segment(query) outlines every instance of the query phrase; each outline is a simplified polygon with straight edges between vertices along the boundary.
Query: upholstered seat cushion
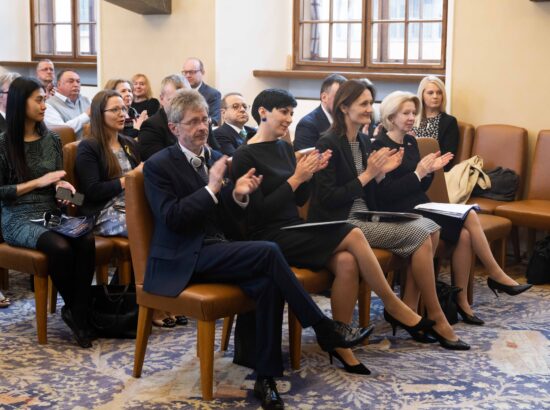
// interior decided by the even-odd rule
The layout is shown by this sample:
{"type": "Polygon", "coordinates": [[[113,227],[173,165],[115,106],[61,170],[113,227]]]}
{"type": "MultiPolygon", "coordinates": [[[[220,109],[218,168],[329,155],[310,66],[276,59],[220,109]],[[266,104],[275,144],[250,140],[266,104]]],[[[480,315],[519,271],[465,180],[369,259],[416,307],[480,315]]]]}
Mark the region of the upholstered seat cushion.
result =
{"type": "Polygon", "coordinates": [[[119,258],[125,260],[130,260],[131,258],[130,247],[129,242],[127,238],[115,236],[107,238],[112,241],[114,244],[115,255],[119,258]]]}
{"type": "Polygon", "coordinates": [[[48,274],[47,258],[45,254],[36,250],[19,247],[13,247],[4,242],[0,244],[0,267],[7,267],[10,269],[41,276],[47,276],[48,274]]]}
{"type": "Polygon", "coordinates": [[[512,227],[512,222],[508,219],[500,216],[483,214],[477,214],[480,221],[480,224],[486,236],[489,243],[493,241],[507,237],[511,231],[512,227]]]}
{"type": "Polygon", "coordinates": [[[477,213],[490,214],[494,214],[496,208],[501,205],[509,203],[505,201],[499,201],[487,198],[479,197],[472,197],[466,202],[469,204],[478,204],[481,210],[477,213]]]}
{"type": "Polygon", "coordinates": [[[300,282],[306,291],[310,293],[319,293],[324,291],[330,288],[333,280],[333,275],[328,271],[324,269],[318,271],[314,271],[307,269],[293,267],[291,268],[299,282],[300,282]]]}
{"type": "Polygon", "coordinates": [[[507,203],[496,208],[495,214],[510,219],[513,223],[515,225],[525,226],[536,229],[550,229],[550,200],[527,199],[529,200],[524,200],[507,203]]]}
{"type": "Polygon", "coordinates": [[[114,244],[110,239],[103,237],[95,236],[95,242],[96,254],[95,256],[96,266],[104,265],[108,264],[111,258],[113,252],[114,244]]]}
{"type": "Polygon", "coordinates": [[[191,284],[187,288],[175,298],[151,294],[144,291],[142,285],[136,285],[137,301],[139,305],[183,315],[203,321],[210,321],[240,313],[249,311],[254,309],[255,305],[253,300],[247,297],[239,287],[233,285],[219,284],[191,284]]]}

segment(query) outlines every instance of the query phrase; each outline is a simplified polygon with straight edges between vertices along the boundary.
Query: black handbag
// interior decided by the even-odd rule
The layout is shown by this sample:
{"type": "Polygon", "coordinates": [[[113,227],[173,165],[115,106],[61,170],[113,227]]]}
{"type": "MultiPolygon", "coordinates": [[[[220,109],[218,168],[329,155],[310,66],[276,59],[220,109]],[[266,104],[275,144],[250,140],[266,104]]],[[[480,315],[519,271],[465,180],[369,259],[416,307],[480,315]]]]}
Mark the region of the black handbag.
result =
{"type": "Polygon", "coordinates": [[[457,294],[463,289],[453,286],[441,281],[436,281],[436,290],[439,302],[449,324],[454,324],[458,322],[457,302],[456,301],[457,294]]]}
{"type": "Polygon", "coordinates": [[[138,306],[136,302],[136,293],[134,284],[124,285],[93,285],[92,288],[90,322],[100,337],[111,338],[135,338],[136,334],[138,317],[138,306]]]}
{"type": "Polygon", "coordinates": [[[536,242],[533,253],[529,261],[526,272],[527,282],[531,284],[538,285],[548,283],[550,283],[550,235],[545,238],[536,242]]]}

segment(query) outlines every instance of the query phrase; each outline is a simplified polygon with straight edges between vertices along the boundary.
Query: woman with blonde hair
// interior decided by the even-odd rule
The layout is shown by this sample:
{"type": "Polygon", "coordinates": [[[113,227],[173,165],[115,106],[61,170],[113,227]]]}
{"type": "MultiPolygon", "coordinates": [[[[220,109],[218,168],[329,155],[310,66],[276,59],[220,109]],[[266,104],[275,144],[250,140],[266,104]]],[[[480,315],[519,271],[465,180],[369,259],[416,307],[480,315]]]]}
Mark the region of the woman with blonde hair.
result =
{"type": "MultiPolygon", "coordinates": [[[[445,87],[444,83],[438,77],[432,76],[427,76],[422,79],[419,85],[417,93],[420,104],[419,114],[416,126],[412,127],[415,137],[424,137],[436,139],[439,143],[442,154],[451,153],[456,156],[458,147],[459,131],[456,118],[446,113],[446,103],[447,101],[445,87]]],[[[453,166],[449,162],[444,168],[446,172],[453,166]]]]}
{"type": "Polygon", "coordinates": [[[141,73],[138,73],[132,76],[133,94],[134,98],[131,106],[140,114],[145,110],[149,117],[155,114],[160,109],[160,101],[152,97],[152,91],[150,82],[147,76],[141,73]]]}
{"type": "Polygon", "coordinates": [[[132,107],[133,99],[134,101],[133,87],[131,82],[122,78],[109,79],[104,87],[104,90],[112,90],[117,91],[120,95],[126,108],[124,127],[121,133],[129,137],[136,138],[143,122],[148,118],[148,113],[146,110],[139,113],[132,107]]]}
{"type": "MultiPolygon", "coordinates": [[[[390,211],[413,211],[416,205],[430,202],[425,192],[431,184],[434,172],[444,167],[453,157],[452,153],[431,153],[421,159],[416,139],[410,134],[420,108],[420,101],[414,94],[398,91],[388,95],[383,101],[380,108],[381,120],[385,128],[379,135],[373,144],[375,149],[387,148],[404,150],[403,162],[394,170],[386,174],[383,184],[379,185],[378,193],[383,209],[390,211]]],[[[495,293],[499,291],[513,296],[528,290],[532,285],[520,285],[503,271],[494,258],[476,212],[472,209],[464,220],[431,213],[429,217],[441,226],[440,239],[455,246],[451,259],[454,284],[461,289],[467,288],[473,251],[485,267],[488,275],[487,284],[495,293]]],[[[466,324],[483,325],[484,321],[475,315],[468,302],[466,292],[458,292],[457,301],[458,312],[466,324]]]]}

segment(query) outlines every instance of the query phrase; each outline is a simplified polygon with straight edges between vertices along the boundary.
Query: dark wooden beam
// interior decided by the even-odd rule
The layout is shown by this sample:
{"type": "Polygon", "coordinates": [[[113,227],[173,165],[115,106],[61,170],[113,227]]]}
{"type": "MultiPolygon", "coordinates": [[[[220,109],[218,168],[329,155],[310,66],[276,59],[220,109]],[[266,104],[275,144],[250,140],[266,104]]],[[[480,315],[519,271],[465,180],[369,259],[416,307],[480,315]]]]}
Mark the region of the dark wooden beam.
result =
{"type": "Polygon", "coordinates": [[[171,14],[171,6],[172,0],[105,0],[118,6],[136,13],[144,15],[152,15],[171,14]]]}

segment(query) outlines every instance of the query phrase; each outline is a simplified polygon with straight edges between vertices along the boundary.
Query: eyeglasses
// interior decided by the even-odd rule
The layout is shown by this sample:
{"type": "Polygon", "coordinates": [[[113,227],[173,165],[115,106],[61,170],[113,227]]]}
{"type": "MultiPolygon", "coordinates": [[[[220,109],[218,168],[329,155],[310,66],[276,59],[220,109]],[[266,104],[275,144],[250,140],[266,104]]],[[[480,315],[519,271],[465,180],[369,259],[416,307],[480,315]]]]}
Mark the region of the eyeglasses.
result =
{"type": "Polygon", "coordinates": [[[4,91],[0,90],[0,94],[8,94],[8,91],[4,91]]]}
{"type": "Polygon", "coordinates": [[[200,119],[195,118],[187,122],[179,122],[178,124],[184,125],[189,127],[194,128],[200,125],[201,124],[206,125],[210,125],[212,121],[210,117],[204,117],[200,119]]]}
{"type": "Polygon", "coordinates": [[[43,218],[44,222],[43,223],[46,228],[59,226],[61,223],[62,217],[51,212],[50,211],[46,211],[45,213],[44,211],[43,218]]]}
{"type": "Polygon", "coordinates": [[[121,113],[125,114],[125,116],[128,112],[128,109],[125,107],[113,107],[115,108],[106,109],[102,112],[110,112],[116,115],[118,115],[121,113]]]}
{"type": "Polygon", "coordinates": [[[235,103],[230,106],[233,110],[237,111],[241,109],[241,108],[247,111],[249,107],[246,103],[235,103]]]}
{"type": "Polygon", "coordinates": [[[185,70],[181,72],[185,75],[192,75],[196,74],[196,73],[201,71],[200,69],[198,70],[185,70]]]}

